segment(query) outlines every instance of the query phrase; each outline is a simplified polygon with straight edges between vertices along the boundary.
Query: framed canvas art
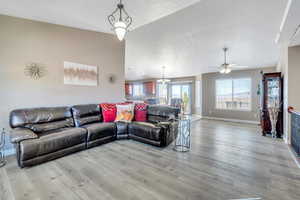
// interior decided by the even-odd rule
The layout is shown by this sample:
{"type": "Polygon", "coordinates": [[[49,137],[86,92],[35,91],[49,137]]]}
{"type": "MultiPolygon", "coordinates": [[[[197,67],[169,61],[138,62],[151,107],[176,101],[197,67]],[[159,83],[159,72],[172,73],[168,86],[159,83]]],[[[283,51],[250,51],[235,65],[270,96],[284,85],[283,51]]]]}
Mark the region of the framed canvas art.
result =
{"type": "Polygon", "coordinates": [[[70,62],[66,62],[65,60],[64,65],[64,84],[68,85],[72,85],[91,86],[98,86],[98,68],[97,66],[93,66],[82,64],[70,62]]]}

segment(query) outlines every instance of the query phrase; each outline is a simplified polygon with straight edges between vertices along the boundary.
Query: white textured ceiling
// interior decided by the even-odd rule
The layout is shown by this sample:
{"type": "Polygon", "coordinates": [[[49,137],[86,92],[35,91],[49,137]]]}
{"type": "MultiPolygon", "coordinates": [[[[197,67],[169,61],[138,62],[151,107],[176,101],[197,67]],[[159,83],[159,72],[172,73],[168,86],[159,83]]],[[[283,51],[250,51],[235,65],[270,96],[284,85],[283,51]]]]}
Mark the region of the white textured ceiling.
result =
{"type": "MultiPolygon", "coordinates": [[[[0,14],[2,14],[41,21],[68,26],[84,29],[105,32],[111,32],[111,28],[107,21],[107,16],[115,10],[119,0],[0,0],[0,14]]],[[[123,2],[127,11],[133,18],[133,22],[132,29],[147,24],[195,3],[200,0],[123,0],[123,2]]]]}
{"type": "Polygon", "coordinates": [[[126,41],[126,79],[130,80],[157,77],[161,76],[161,66],[166,65],[166,76],[171,77],[198,75],[202,73],[215,72],[219,69],[217,68],[223,61],[222,47],[227,46],[229,49],[229,62],[253,68],[271,66],[276,66],[279,55],[279,47],[274,42],[280,27],[281,22],[287,2],[287,0],[203,0],[189,7],[188,7],[148,25],[136,29],[129,34],[126,41]]]}
{"type": "Polygon", "coordinates": [[[285,15],[282,21],[281,29],[279,35],[279,43],[286,43],[290,45],[288,46],[296,46],[300,45],[300,1],[290,0],[289,0],[289,4],[287,6],[285,11],[285,15]]]}

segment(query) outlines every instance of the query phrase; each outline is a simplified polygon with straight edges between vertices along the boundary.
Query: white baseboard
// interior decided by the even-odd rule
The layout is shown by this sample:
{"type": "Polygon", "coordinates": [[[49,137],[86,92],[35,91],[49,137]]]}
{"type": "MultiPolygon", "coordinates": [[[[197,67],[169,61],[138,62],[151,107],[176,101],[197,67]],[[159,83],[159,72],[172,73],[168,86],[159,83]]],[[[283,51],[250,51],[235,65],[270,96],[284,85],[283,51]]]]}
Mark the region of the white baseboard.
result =
{"type": "Polygon", "coordinates": [[[253,124],[258,125],[261,123],[257,121],[242,120],[236,119],[220,118],[214,117],[202,116],[202,119],[216,120],[220,121],[233,122],[238,123],[242,123],[253,124]]]}
{"type": "Polygon", "coordinates": [[[202,118],[202,115],[198,114],[194,114],[192,115],[200,118],[202,118]]]}

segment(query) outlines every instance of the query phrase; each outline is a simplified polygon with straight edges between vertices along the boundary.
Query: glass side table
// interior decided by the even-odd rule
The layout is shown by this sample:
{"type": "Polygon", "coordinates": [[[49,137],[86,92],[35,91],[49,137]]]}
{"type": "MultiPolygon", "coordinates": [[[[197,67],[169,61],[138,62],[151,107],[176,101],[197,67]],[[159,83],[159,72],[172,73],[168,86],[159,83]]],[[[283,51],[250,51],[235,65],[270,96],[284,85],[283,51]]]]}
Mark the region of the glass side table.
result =
{"type": "Polygon", "coordinates": [[[190,150],[191,146],[190,138],[191,136],[191,132],[190,128],[191,124],[191,116],[187,115],[181,115],[178,120],[178,134],[176,138],[175,139],[175,145],[173,149],[176,151],[181,152],[187,152],[190,150]]]}
{"type": "Polygon", "coordinates": [[[0,167],[3,167],[6,163],[5,155],[4,151],[5,143],[5,131],[4,128],[0,134],[0,167]]]}

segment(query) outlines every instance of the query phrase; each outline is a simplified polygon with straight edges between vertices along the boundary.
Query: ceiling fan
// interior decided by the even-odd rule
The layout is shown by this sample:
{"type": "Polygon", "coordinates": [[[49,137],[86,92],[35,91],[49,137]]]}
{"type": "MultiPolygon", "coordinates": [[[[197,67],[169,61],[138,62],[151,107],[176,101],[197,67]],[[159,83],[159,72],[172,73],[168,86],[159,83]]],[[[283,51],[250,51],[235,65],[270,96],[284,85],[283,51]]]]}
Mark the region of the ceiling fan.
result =
{"type": "Polygon", "coordinates": [[[231,72],[233,68],[247,68],[247,66],[239,66],[235,64],[233,64],[227,63],[227,55],[228,49],[226,46],[224,49],[223,47],[224,55],[224,62],[219,68],[219,72],[223,74],[227,74],[231,72]]]}

